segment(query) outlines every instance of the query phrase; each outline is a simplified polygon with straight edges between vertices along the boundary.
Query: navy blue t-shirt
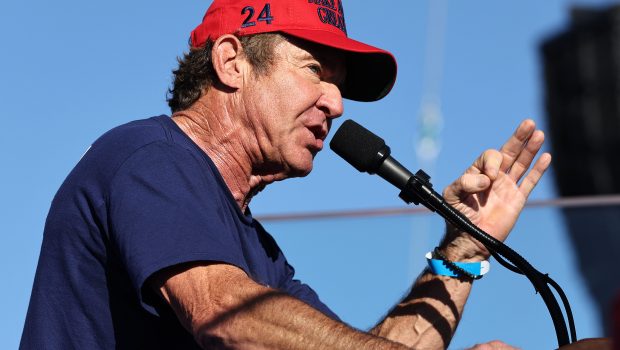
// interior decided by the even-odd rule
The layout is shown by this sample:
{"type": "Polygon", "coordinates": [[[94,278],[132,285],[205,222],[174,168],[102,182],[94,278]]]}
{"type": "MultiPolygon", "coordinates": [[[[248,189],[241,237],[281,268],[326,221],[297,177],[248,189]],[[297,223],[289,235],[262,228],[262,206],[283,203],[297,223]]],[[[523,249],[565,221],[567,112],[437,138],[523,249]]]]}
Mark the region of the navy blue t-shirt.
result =
{"type": "Polygon", "coordinates": [[[180,324],[170,308],[145,285],[145,281],[156,272],[168,267],[186,262],[213,261],[229,263],[242,269],[257,282],[283,291],[307,303],[331,317],[338,319],[319,299],[312,289],[293,278],[294,272],[274,240],[250,214],[241,212],[218,171],[208,156],[187,137],[168,116],[161,116],[129,123],[111,130],[95,142],[69,175],[54,198],[46,223],[41,251],[20,349],[189,349],[198,348],[191,335],[180,324]]]}

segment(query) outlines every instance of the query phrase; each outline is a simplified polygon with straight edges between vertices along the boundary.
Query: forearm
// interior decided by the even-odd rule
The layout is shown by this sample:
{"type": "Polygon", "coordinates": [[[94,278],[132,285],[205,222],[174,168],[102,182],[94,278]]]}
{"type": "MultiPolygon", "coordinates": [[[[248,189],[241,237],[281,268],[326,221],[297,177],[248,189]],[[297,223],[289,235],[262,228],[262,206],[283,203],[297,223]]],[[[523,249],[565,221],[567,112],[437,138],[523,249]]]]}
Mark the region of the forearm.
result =
{"type": "Polygon", "coordinates": [[[266,290],[254,296],[225,315],[222,315],[217,319],[202,323],[201,329],[195,330],[195,334],[201,335],[197,339],[202,347],[206,348],[245,349],[393,349],[407,349],[407,347],[382,338],[355,330],[339,322],[333,320],[299,300],[272,290],[266,290]]]}
{"type": "Polygon", "coordinates": [[[171,276],[162,276],[165,280],[158,289],[162,296],[170,305],[183,325],[203,348],[210,349],[357,349],[407,349],[407,347],[377,336],[358,331],[332,319],[301,301],[277,290],[260,285],[251,280],[238,268],[225,265],[210,265],[191,268],[185,271],[171,271],[171,276]]]}
{"type": "MultiPolygon", "coordinates": [[[[390,312],[376,327],[372,329],[371,333],[406,345],[418,349],[446,349],[462,316],[463,309],[472,288],[472,281],[467,279],[433,275],[426,268],[412,288],[410,293],[397,305],[390,312]]],[[[442,244],[441,249],[448,258],[453,261],[480,261],[479,255],[472,255],[473,247],[471,241],[449,234],[442,244]]]]}

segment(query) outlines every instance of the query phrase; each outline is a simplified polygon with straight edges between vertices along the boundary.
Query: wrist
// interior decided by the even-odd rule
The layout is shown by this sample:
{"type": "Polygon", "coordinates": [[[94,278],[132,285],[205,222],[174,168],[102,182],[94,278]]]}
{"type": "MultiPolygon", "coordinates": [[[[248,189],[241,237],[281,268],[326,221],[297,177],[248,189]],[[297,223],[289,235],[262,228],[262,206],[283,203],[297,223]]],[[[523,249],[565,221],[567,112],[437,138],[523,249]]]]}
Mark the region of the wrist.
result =
{"type": "Polygon", "coordinates": [[[448,228],[448,231],[438,248],[447,258],[453,261],[468,262],[476,262],[488,260],[490,256],[490,253],[483,244],[476,240],[467,233],[466,232],[458,231],[453,228],[448,228]]]}

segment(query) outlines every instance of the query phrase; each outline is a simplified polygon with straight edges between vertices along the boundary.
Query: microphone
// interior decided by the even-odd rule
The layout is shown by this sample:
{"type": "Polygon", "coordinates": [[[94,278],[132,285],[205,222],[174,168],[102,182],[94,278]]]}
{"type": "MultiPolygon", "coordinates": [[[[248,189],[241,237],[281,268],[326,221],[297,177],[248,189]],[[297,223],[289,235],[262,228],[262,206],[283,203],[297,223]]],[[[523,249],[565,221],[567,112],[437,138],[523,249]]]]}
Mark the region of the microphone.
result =
{"type": "Polygon", "coordinates": [[[438,206],[445,204],[443,198],[433,190],[429,175],[420,169],[415,175],[390,156],[391,152],[390,147],[386,145],[384,140],[357,123],[349,119],[344,122],[336,132],[330,143],[330,148],[337,154],[359,171],[378,175],[396,187],[401,190],[400,197],[407,203],[422,204],[431,210],[436,211],[438,206]]]}
{"type": "Polygon", "coordinates": [[[330,148],[337,154],[359,171],[371,174],[377,174],[398,188],[402,190],[413,175],[410,171],[403,167],[400,163],[390,156],[391,151],[389,146],[386,145],[384,140],[357,123],[349,119],[344,122],[336,132],[330,143],[330,148]]]}

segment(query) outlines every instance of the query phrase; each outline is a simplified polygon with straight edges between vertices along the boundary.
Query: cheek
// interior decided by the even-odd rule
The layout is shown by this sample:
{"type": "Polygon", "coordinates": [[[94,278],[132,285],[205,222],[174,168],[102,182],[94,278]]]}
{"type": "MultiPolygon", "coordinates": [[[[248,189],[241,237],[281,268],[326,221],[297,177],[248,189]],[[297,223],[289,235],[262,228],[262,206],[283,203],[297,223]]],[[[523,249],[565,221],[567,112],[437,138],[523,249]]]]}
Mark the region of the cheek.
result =
{"type": "Polygon", "coordinates": [[[313,105],[308,97],[310,93],[300,85],[296,85],[280,90],[278,94],[275,98],[274,104],[277,103],[282,112],[286,113],[299,114],[306,110],[313,105]]]}
{"type": "Polygon", "coordinates": [[[308,81],[308,78],[298,75],[290,74],[276,82],[276,86],[273,87],[278,103],[285,108],[287,112],[296,112],[300,113],[314,106],[320,95],[320,90],[318,85],[308,81]]]}
{"type": "Polygon", "coordinates": [[[301,75],[295,75],[293,71],[286,74],[275,76],[256,85],[252,97],[248,102],[248,108],[259,118],[260,123],[266,124],[267,132],[275,143],[287,143],[287,141],[299,142],[308,139],[307,130],[298,130],[304,123],[304,116],[315,107],[316,102],[320,97],[320,89],[301,75]]]}

